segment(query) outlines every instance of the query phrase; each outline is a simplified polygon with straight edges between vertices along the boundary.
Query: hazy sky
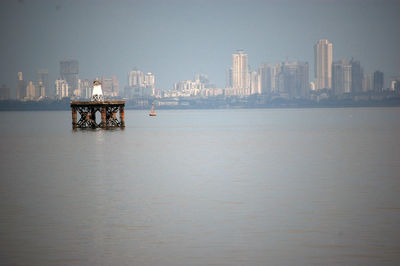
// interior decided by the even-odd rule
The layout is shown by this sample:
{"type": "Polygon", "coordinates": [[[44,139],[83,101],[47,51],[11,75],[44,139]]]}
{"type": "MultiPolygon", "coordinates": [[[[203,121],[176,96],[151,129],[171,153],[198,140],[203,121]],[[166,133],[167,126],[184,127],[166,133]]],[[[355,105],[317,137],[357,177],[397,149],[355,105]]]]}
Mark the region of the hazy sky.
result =
{"type": "Polygon", "coordinates": [[[59,74],[59,61],[64,58],[78,59],[81,79],[116,75],[122,87],[127,84],[127,72],[136,67],[145,72],[153,72],[156,77],[156,87],[169,90],[174,82],[192,78],[195,73],[207,73],[210,81],[220,87],[225,87],[225,71],[231,64],[231,53],[243,48],[248,54],[250,67],[255,70],[263,62],[275,63],[286,59],[310,62],[310,80],[313,80],[314,57],[313,46],[320,38],[328,38],[333,44],[333,60],[353,57],[359,60],[367,73],[377,70],[383,71],[387,77],[400,74],[400,1],[323,0],[247,1],[208,0],[202,1],[187,0],[149,1],[80,1],[0,0],[0,7],[0,83],[15,89],[18,71],[23,71],[25,80],[36,80],[36,71],[40,68],[49,69],[51,85],[59,74]]]}

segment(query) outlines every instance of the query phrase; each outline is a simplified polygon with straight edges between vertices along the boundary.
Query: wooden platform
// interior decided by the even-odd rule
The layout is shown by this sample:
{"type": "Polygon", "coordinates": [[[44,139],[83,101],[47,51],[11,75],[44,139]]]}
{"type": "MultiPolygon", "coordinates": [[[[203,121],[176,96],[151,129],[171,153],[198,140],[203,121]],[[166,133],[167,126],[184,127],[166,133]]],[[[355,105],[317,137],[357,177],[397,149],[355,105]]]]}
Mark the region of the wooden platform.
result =
{"type": "Polygon", "coordinates": [[[72,128],[114,128],[118,127],[122,128],[125,127],[124,115],[124,111],[125,101],[121,100],[114,101],[71,101],[70,104],[72,111],[72,128]],[[98,124],[96,121],[96,113],[99,112],[101,116],[101,120],[98,124]],[[77,112],[80,116],[79,120],[77,120],[77,112]],[[119,119],[116,117],[119,111],[119,119]]]}

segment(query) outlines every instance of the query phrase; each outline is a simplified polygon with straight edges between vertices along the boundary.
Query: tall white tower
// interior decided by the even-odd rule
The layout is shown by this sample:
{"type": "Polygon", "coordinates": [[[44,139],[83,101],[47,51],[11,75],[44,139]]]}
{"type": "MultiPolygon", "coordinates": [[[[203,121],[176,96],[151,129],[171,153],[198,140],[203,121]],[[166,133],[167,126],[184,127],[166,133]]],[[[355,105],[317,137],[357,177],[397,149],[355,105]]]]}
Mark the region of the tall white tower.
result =
{"type": "Polygon", "coordinates": [[[333,48],[332,44],[326,39],[320,39],[314,47],[315,65],[314,64],[315,76],[315,85],[317,90],[324,89],[332,89],[332,54],[333,48]]]}
{"type": "Polygon", "coordinates": [[[239,95],[243,96],[244,95],[249,95],[250,93],[250,83],[249,74],[248,59],[248,55],[241,50],[240,49],[237,53],[233,54],[232,55],[232,87],[237,90],[239,95]]]}

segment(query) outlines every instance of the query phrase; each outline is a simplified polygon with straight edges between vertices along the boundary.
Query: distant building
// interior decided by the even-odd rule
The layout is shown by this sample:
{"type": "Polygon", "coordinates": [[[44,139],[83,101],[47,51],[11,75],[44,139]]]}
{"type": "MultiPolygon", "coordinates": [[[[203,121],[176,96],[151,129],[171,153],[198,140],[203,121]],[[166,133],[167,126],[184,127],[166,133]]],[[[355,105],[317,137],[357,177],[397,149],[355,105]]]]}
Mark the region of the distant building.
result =
{"type": "Polygon", "coordinates": [[[391,85],[390,89],[393,91],[395,91],[399,92],[400,90],[400,78],[396,78],[391,81],[391,85]]]}
{"type": "Polygon", "coordinates": [[[224,87],[228,88],[232,88],[233,84],[233,71],[232,67],[231,67],[227,69],[226,72],[226,86],[224,87]]]}
{"type": "Polygon", "coordinates": [[[332,88],[335,95],[340,95],[346,93],[350,93],[351,89],[352,72],[351,69],[352,69],[351,65],[346,62],[346,60],[342,59],[343,60],[337,61],[332,63],[332,88]]]}
{"type": "Polygon", "coordinates": [[[237,95],[244,96],[250,95],[250,85],[249,74],[248,55],[241,50],[240,50],[236,53],[232,54],[232,88],[236,90],[237,91],[237,95]]]}
{"type": "Polygon", "coordinates": [[[282,69],[278,74],[276,78],[277,92],[282,96],[290,98],[307,98],[309,94],[309,88],[310,90],[309,81],[309,67],[307,62],[293,61],[295,62],[286,62],[282,64],[282,69]]]}
{"type": "Polygon", "coordinates": [[[315,84],[317,90],[326,89],[331,89],[332,75],[332,58],[333,48],[332,44],[326,39],[320,39],[314,47],[314,54],[315,62],[314,66],[315,74],[315,84]]]}
{"type": "Polygon", "coordinates": [[[76,90],[78,90],[78,83],[79,65],[77,60],[66,59],[61,61],[60,62],[60,74],[61,80],[65,80],[68,84],[69,90],[71,94],[76,90]]]}
{"type": "Polygon", "coordinates": [[[155,85],[155,76],[150,72],[148,72],[145,76],[144,83],[146,87],[153,89],[155,85]]]}
{"type": "Polygon", "coordinates": [[[67,81],[62,79],[57,79],[55,82],[56,93],[57,99],[61,99],[66,97],[70,97],[70,92],[69,85],[67,81]]]}
{"type": "Polygon", "coordinates": [[[37,98],[35,85],[34,85],[32,81],[31,80],[26,88],[26,95],[25,100],[35,100],[33,99],[37,98]]]}
{"type": "Polygon", "coordinates": [[[37,81],[36,86],[38,90],[38,95],[40,95],[40,97],[43,97],[51,95],[52,93],[49,86],[48,71],[47,69],[41,69],[37,71],[37,81]]]}
{"type": "Polygon", "coordinates": [[[108,97],[112,97],[113,95],[113,82],[112,78],[107,78],[103,76],[101,80],[101,86],[103,94],[103,96],[107,98],[108,97]]]}
{"type": "Polygon", "coordinates": [[[379,71],[375,71],[373,75],[373,87],[374,91],[383,91],[384,89],[384,76],[383,72],[379,71]]]}
{"type": "Polygon", "coordinates": [[[266,94],[271,93],[273,86],[272,87],[274,77],[273,72],[273,67],[270,65],[265,63],[261,65],[258,70],[259,77],[260,89],[262,94],[266,94]]]}
{"type": "Polygon", "coordinates": [[[196,96],[203,97],[216,96],[224,93],[222,89],[216,89],[214,84],[210,84],[207,75],[203,74],[196,74],[193,80],[187,80],[181,81],[174,83],[174,89],[169,92],[164,92],[164,97],[192,97],[196,96]]]}
{"type": "Polygon", "coordinates": [[[18,72],[18,80],[16,90],[16,99],[19,100],[24,100],[24,99],[26,96],[26,83],[23,79],[23,75],[22,72],[18,72]]]}
{"type": "Polygon", "coordinates": [[[283,71],[283,67],[284,63],[282,62],[277,62],[271,69],[271,88],[273,93],[278,93],[279,91],[279,87],[281,87],[284,85],[280,86],[279,84],[280,80],[283,80],[279,77],[282,76],[279,74],[283,71]]]}
{"type": "Polygon", "coordinates": [[[82,99],[90,99],[92,95],[93,85],[93,81],[88,79],[79,79],[78,82],[79,86],[80,96],[82,99]]]}
{"type": "Polygon", "coordinates": [[[343,65],[343,75],[344,91],[345,93],[349,93],[351,92],[352,80],[352,65],[351,65],[347,63],[343,65]]]}
{"type": "Polygon", "coordinates": [[[315,87],[315,83],[314,82],[310,82],[310,89],[311,91],[315,91],[316,90],[315,87]]]}
{"type": "Polygon", "coordinates": [[[119,86],[119,82],[116,77],[115,74],[112,78],[112,96],[115,97],[119,96],[120,95],[119,86]]]}
{"type": "Polygon", "coordinates": [[[129,98],[140,97],[148,97],[155,94],[154,93],[155,81],[155,76],[150,72],[149,71],[146,75],[145,73],[139,70],[135,69],[128,73],[128,87],[125,88],[124,96],[129,98]]]}
{"type": "Polygon", "coordinates": [[[0,100],[9,100],[11,96],[11,92],[10,88],[9,88],[5,85],[3,84],[0,89],[0,100]]]}
{"type": "Polygon", "coordinates": [[[351,68],[352,77],[351,78],[351,92],[353,93],[357,93],[362,92],[362,88],[363,72],[359,61],[355,60],[352,58],[350,62],[351,68]]]}
{"type": "Polygon", "coordinates": [[[131,87],[144,87],[144,73],[141,71],[136,69],[131,71],[128,74],[128,86],[131,87]]]}
{"type": "Polygon", "coordinates": [[[373,80],[373,74],[368,74],[363,76],[363,80],[362,87],[364,92],[372,91],[374,89],[373,80]]]}
{"type": "Polygon", "coordinates": [[[258,72],[256,71],[252,71],[250,74],[250,94],[261,94],[261,89],[260,76],[258,72]]]}

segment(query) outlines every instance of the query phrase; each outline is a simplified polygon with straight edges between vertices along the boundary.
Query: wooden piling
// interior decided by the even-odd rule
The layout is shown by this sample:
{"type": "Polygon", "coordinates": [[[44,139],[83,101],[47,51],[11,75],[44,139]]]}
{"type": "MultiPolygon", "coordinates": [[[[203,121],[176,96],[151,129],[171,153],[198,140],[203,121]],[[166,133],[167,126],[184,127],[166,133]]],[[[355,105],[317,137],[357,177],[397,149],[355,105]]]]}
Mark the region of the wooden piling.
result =
{"type": "Polygon", "coordinates": [[[107,127],[106,116],[107,112],[106,111],[106,107],[102,107],[101,110],[101,126],[102,128],[106,128],[107,127]]]}
{"type": "Polygon", "coordinates": [[[74,130],[77,126],[77,112],[75,108],[73,106],[72,109],[72,126],[74,130]]]}
{"type": "Polygon", "coordinates": [[[123,106],[119,108],[120,113],[121,127],[125,127],[125,121],[124,110],[124,106],[123,106]]]}

